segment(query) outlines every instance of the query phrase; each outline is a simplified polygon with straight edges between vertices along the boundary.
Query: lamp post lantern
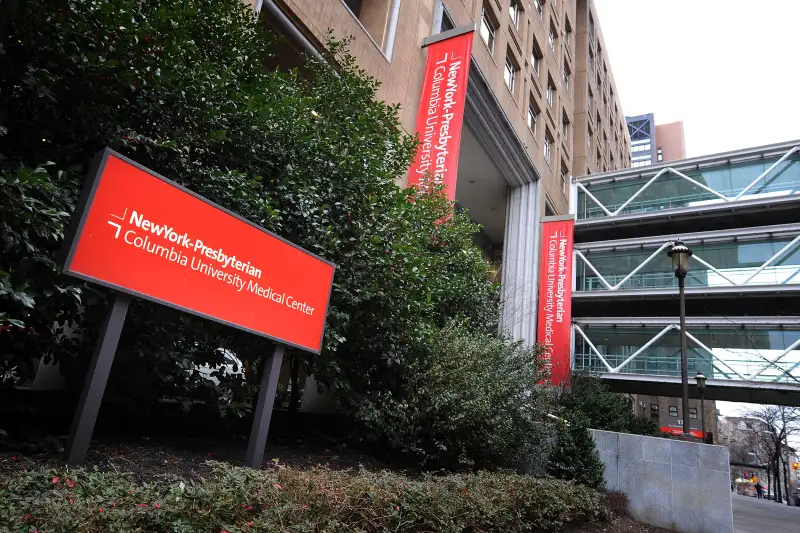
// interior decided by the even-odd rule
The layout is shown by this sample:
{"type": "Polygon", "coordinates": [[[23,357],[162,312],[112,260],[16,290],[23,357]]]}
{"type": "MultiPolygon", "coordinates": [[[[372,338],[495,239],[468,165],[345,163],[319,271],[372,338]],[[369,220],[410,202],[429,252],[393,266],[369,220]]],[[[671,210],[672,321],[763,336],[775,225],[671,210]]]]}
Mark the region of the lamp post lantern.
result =
{"type": "Polygon", "coordinates": [[[706,440],[705,414],[704,409],[704,391],[706,384],[706,377],[702,373],[698,372],[696,376],[696,382],[699,392],[700,402],[701,430],[704,443],[706,440]]]}
{"type": "Polygon", "coordinates": [[[671,258],[673,271],[679,283],[680,319],[681,353],[682,404],[683,430],[683,434],[686,436],[690,434],[689,408],[689,390],[688,377],[687,348],[685,300],[685,278],[689,269],[689,259],[694,253],[679,240],[674,242],[667,255],[671,258]]]}

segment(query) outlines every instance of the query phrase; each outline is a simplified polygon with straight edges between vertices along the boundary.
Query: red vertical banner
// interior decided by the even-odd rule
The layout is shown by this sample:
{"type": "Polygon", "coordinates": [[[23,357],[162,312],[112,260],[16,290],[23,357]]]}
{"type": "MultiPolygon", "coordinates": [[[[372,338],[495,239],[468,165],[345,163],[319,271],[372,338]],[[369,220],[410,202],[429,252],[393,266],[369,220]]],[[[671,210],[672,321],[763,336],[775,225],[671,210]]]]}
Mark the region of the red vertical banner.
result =
{"type": "Polygon", "coordinates": [[[571,372],[571,311],[574,229],[574,220],[559,217],[554,220],[543,219],[541,230],[541,244],[537,331],[537,342],[545,347],[545,354],[551,370],[551,384],[569,384],[571,372]]]}
{"type": "Polygon", "coordinates": [[[455,198],[459,151],[474,30],[430,44],[427,48],[428,52],[415,132],[419,135],[420,144],[414,161],[409,170],[408,185],[425,190],[432,184],[444,184],[446,197],[451,200],[455,198]]]}

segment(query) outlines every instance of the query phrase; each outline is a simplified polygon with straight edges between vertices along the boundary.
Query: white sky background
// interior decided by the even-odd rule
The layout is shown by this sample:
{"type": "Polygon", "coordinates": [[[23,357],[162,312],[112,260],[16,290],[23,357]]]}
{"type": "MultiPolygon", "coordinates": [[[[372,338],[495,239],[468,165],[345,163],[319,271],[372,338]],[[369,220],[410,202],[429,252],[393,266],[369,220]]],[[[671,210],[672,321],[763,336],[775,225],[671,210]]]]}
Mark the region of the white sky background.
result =
{"type": "MultiPolygon", "coordinates": [[[[779,142],[800,139],[800,0],[761,0],[755,3],[745,0],[595,0],[599,21],[624,114],[630,116],[653,112],[657,124],[683,120],[685,129],[687,158],[779,142]]],[[[723,415],[738,415],[751,405],[726,402],[716,402],[723,415]]]]}
{"type": "Polygon", "coordinates": [[[630,116],[653,112],[657,124],[683,120],[686,138],[687,158],[784,141],[800,139],[800,70],[797,65],[800,48],[800,0],[761,0],[757,2],[742,0],[595,0],[599,20],[624,114],[630,116]]]}

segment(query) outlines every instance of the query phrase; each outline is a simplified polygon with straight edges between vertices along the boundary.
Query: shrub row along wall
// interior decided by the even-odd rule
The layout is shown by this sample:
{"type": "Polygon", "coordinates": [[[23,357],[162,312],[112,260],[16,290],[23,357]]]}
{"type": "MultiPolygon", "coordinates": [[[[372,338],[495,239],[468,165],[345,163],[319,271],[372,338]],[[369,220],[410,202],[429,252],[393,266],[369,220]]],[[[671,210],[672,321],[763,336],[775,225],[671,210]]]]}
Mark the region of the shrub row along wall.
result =
{"type": "Polygon", "coordinates": [[[93,471],[43,471],[17,474],[0,485],[0,530],[52,532],[79,531],[86,533],[117,531],[177,532],[188,531],[231,532],[237,531],[348,532],[482,532],[563,531],[566,526],[600,522],[610,518],[598,491],[562,481],[510,473],[483,473],[411,479],[389,472],[350,473],[319,468],[308,470],[281,468],[257,471],[212,462],[214,472],[210,479],[195,483],[178,480],[138,485],[129,475],[93,471]]]}

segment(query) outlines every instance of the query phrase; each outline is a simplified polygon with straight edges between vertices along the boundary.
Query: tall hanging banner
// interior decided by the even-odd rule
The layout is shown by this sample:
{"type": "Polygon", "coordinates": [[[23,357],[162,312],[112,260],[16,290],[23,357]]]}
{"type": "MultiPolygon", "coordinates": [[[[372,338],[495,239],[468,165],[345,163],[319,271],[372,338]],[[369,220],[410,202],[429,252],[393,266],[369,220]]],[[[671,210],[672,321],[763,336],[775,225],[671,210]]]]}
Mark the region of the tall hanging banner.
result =
{"type": "Polygon", "coordinates": [[[474,30],[473,26],[468,28],[452,30],[430,38],[432,43],[427,46],[428,53],[415,131],[419,135],[420,143],[414,162],[409,170],[408,184],[425,191],[432,184],[443,184],[446,196],[451,200],[455,198],[459,151],[474,30]]]}
{"type": "Polygon", "coordinates": [[[537,342],[545,346],[545,353],[551,372],[551,384],[569,384],[571,372],[571,305],[573,272],[574,216],[565,217],[545,217],[542,221],[542,241],[541,246],[537,330],[537,342]]]}

